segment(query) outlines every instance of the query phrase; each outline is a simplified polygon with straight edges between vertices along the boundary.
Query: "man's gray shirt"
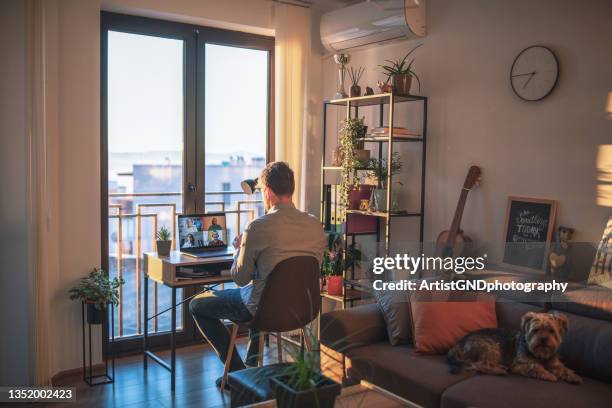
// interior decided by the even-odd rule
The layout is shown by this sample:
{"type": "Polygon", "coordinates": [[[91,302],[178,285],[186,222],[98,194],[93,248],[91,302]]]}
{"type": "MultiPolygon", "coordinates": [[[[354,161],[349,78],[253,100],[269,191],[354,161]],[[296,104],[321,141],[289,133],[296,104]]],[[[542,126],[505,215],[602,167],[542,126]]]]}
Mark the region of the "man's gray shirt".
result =
{"type": "Polygon", "coordinates": [[[251,314],[255,313],[267,278],[277,264],[286,259],[297,256],[314,256],[320,263],[326,246],[326,239],[321,223],[313,216],[299,210],[292,204],[278,204],[270,209],[268,213],[250,223],[243,233],[241,244],[235,255],[231,271],[232,278],[241,288],[241,298],[251,314]]]}

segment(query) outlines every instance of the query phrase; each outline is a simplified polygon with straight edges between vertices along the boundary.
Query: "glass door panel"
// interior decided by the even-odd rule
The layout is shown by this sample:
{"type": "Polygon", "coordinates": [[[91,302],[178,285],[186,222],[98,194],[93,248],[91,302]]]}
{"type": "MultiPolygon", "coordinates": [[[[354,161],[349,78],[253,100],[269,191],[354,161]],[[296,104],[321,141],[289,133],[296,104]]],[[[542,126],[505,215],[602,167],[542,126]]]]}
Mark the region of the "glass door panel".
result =
{"type": "MultiPolygon", "coordinates": [[[[185,45],[183,40],[115,31],[109,31],[107,51],[108,139],[108,190],[109,194],[108,247],[108,263],[111,276],[121,276],[125,281],[120,298],[120,306],[115,309],[115,336],[125,337],[143,334],[143,252],[155,251],[155,231],[164,226],[176,235],[175,215],[183,210],[183,190],[185,125],[184,86],[185,77],[184,56],[185,45]]],[[[165,286],[149,285],[149,316],[170,307],[170,290],[165,286]]],[[[170,330],[170,313],[165,313],[149,323],[150,332],[170,330]]],[[[183,328],[182,309],[177,312],[177,327],[183,328]]],[[[183,293],[178,291],[177,300],[182,299],[183,293]]]]}
{"type": "Polygon", "coordinates": [[[227,211],[228,239],[230,244],[236,234],[240,232],[250,220],[263,214],[263,207],[260,194],[249,196],[242,193],[240,182],[245,179],[257,177],[266,164],[269,127],[269,51],[206,43],[203,50],[205,63],[204,74],[204,166],[205,210],[210,211],[227,211]]]}

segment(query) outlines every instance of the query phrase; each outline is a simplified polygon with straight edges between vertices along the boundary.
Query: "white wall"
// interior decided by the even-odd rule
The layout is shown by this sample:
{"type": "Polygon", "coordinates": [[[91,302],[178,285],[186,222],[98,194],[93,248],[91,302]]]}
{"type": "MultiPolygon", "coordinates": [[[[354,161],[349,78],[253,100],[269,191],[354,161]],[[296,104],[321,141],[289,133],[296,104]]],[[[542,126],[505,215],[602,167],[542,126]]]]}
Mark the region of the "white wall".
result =
{"type": "MultiPolygon", "coordinates": [[[[612,90],[612,2],[604,0],[575,1],[567,0],[428,0],[428,36],[419,41],[409,41],[352,52],[352,65],[364,65],[367,70],[361,85],[373,86],[383,77],[376,67],[384,60],[398,58],[419,42],[424,44],[416,53],[416,69],[423,83],[422,94],[429,96],[426,208],[426,240],[434,240],[440,231],[449,227],[463,181],[470,165],[480,165],[483,171],[483,185],[470,193],[462,225],[465,231],[481,243],[503,240],[504,217],[508,195],[539,197],[560,200],[558,224],[574,227],[576,241],[599,241],[608,216],[612,214],[611,208],[597,204],[596,159],[600,146],[612,143],[612,121],[605,113],[606,97],[612,90]],[[516,55],[524,48],[535,44],[543,44],[553,49],[559,58],[561,74],[557,89],[542,102],[526,103],[514,95],[509,84],[509,69],[516,55]]],[[[324,57],[323,96],[329,99],[335,91],[336,66],[330,56],[324,57]]],[[[404,163],[408,174],[419,169],[410,156],[405,156],[404,163]]],[[[320,146],[320,130],[313,128],[313,144],[320,146]]],[[[311,203],[317,203],[318,194],[310,195],[311,203]]],[[[318,162],[320,147],[312,161],[318,162]]]]}
{"type": "Polygon", "coordinates": [[[26,89],[26,16],[25,3],[19,0],[10,0],[2,3],[0,10],[0,51],[2,58],[0,65],[0,147],[0,209],[0,224],[4,230],[0,243],[0,258],[2,262],[0,273],[0,378],[0,385],[29,385],[32,374],[31,365],[31,334],[32,304],[30,300],[31,272],[29,261],[33,245],[29,229],[28,176],[28,149],[26,89]]]}

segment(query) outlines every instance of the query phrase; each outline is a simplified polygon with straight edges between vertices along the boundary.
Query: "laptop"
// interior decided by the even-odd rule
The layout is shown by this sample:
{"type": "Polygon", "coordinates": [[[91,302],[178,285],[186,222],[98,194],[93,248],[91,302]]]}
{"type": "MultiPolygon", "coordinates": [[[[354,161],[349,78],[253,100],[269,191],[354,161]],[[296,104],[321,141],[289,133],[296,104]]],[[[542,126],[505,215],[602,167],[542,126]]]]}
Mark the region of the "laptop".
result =
{"type": "Polygon", "coordinates": [[[234,250],[228,246],[227,239],[226,216],[225,212],[216,212],[214,213],[183,215],[178,215],[179,247],[181,253],[198,258],[205,258],[232,255],[234,250]]]}

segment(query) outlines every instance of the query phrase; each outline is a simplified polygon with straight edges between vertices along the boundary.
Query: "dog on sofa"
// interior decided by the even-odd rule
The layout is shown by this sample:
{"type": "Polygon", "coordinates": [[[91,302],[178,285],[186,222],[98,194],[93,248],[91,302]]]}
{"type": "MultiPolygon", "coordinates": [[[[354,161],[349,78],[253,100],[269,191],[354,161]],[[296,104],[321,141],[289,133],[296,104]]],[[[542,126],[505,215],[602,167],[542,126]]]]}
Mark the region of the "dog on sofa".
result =
{"type": "Polygon", "coordinates": [[[499,375],[505,375],[511,373],[553,382],[560,380],[575,384],[581,383],[582,379],[560,361],[558,353],[563,337],[567,331],[569,322],[566,316],[557,312],[545,313],[528,312],[521,318],[521,330],[517,331],[503,328],[479,330],[468,334],[449,350],[447,357],[451,373],[457,373],[463,369],[486,374],[499,375]]]}

